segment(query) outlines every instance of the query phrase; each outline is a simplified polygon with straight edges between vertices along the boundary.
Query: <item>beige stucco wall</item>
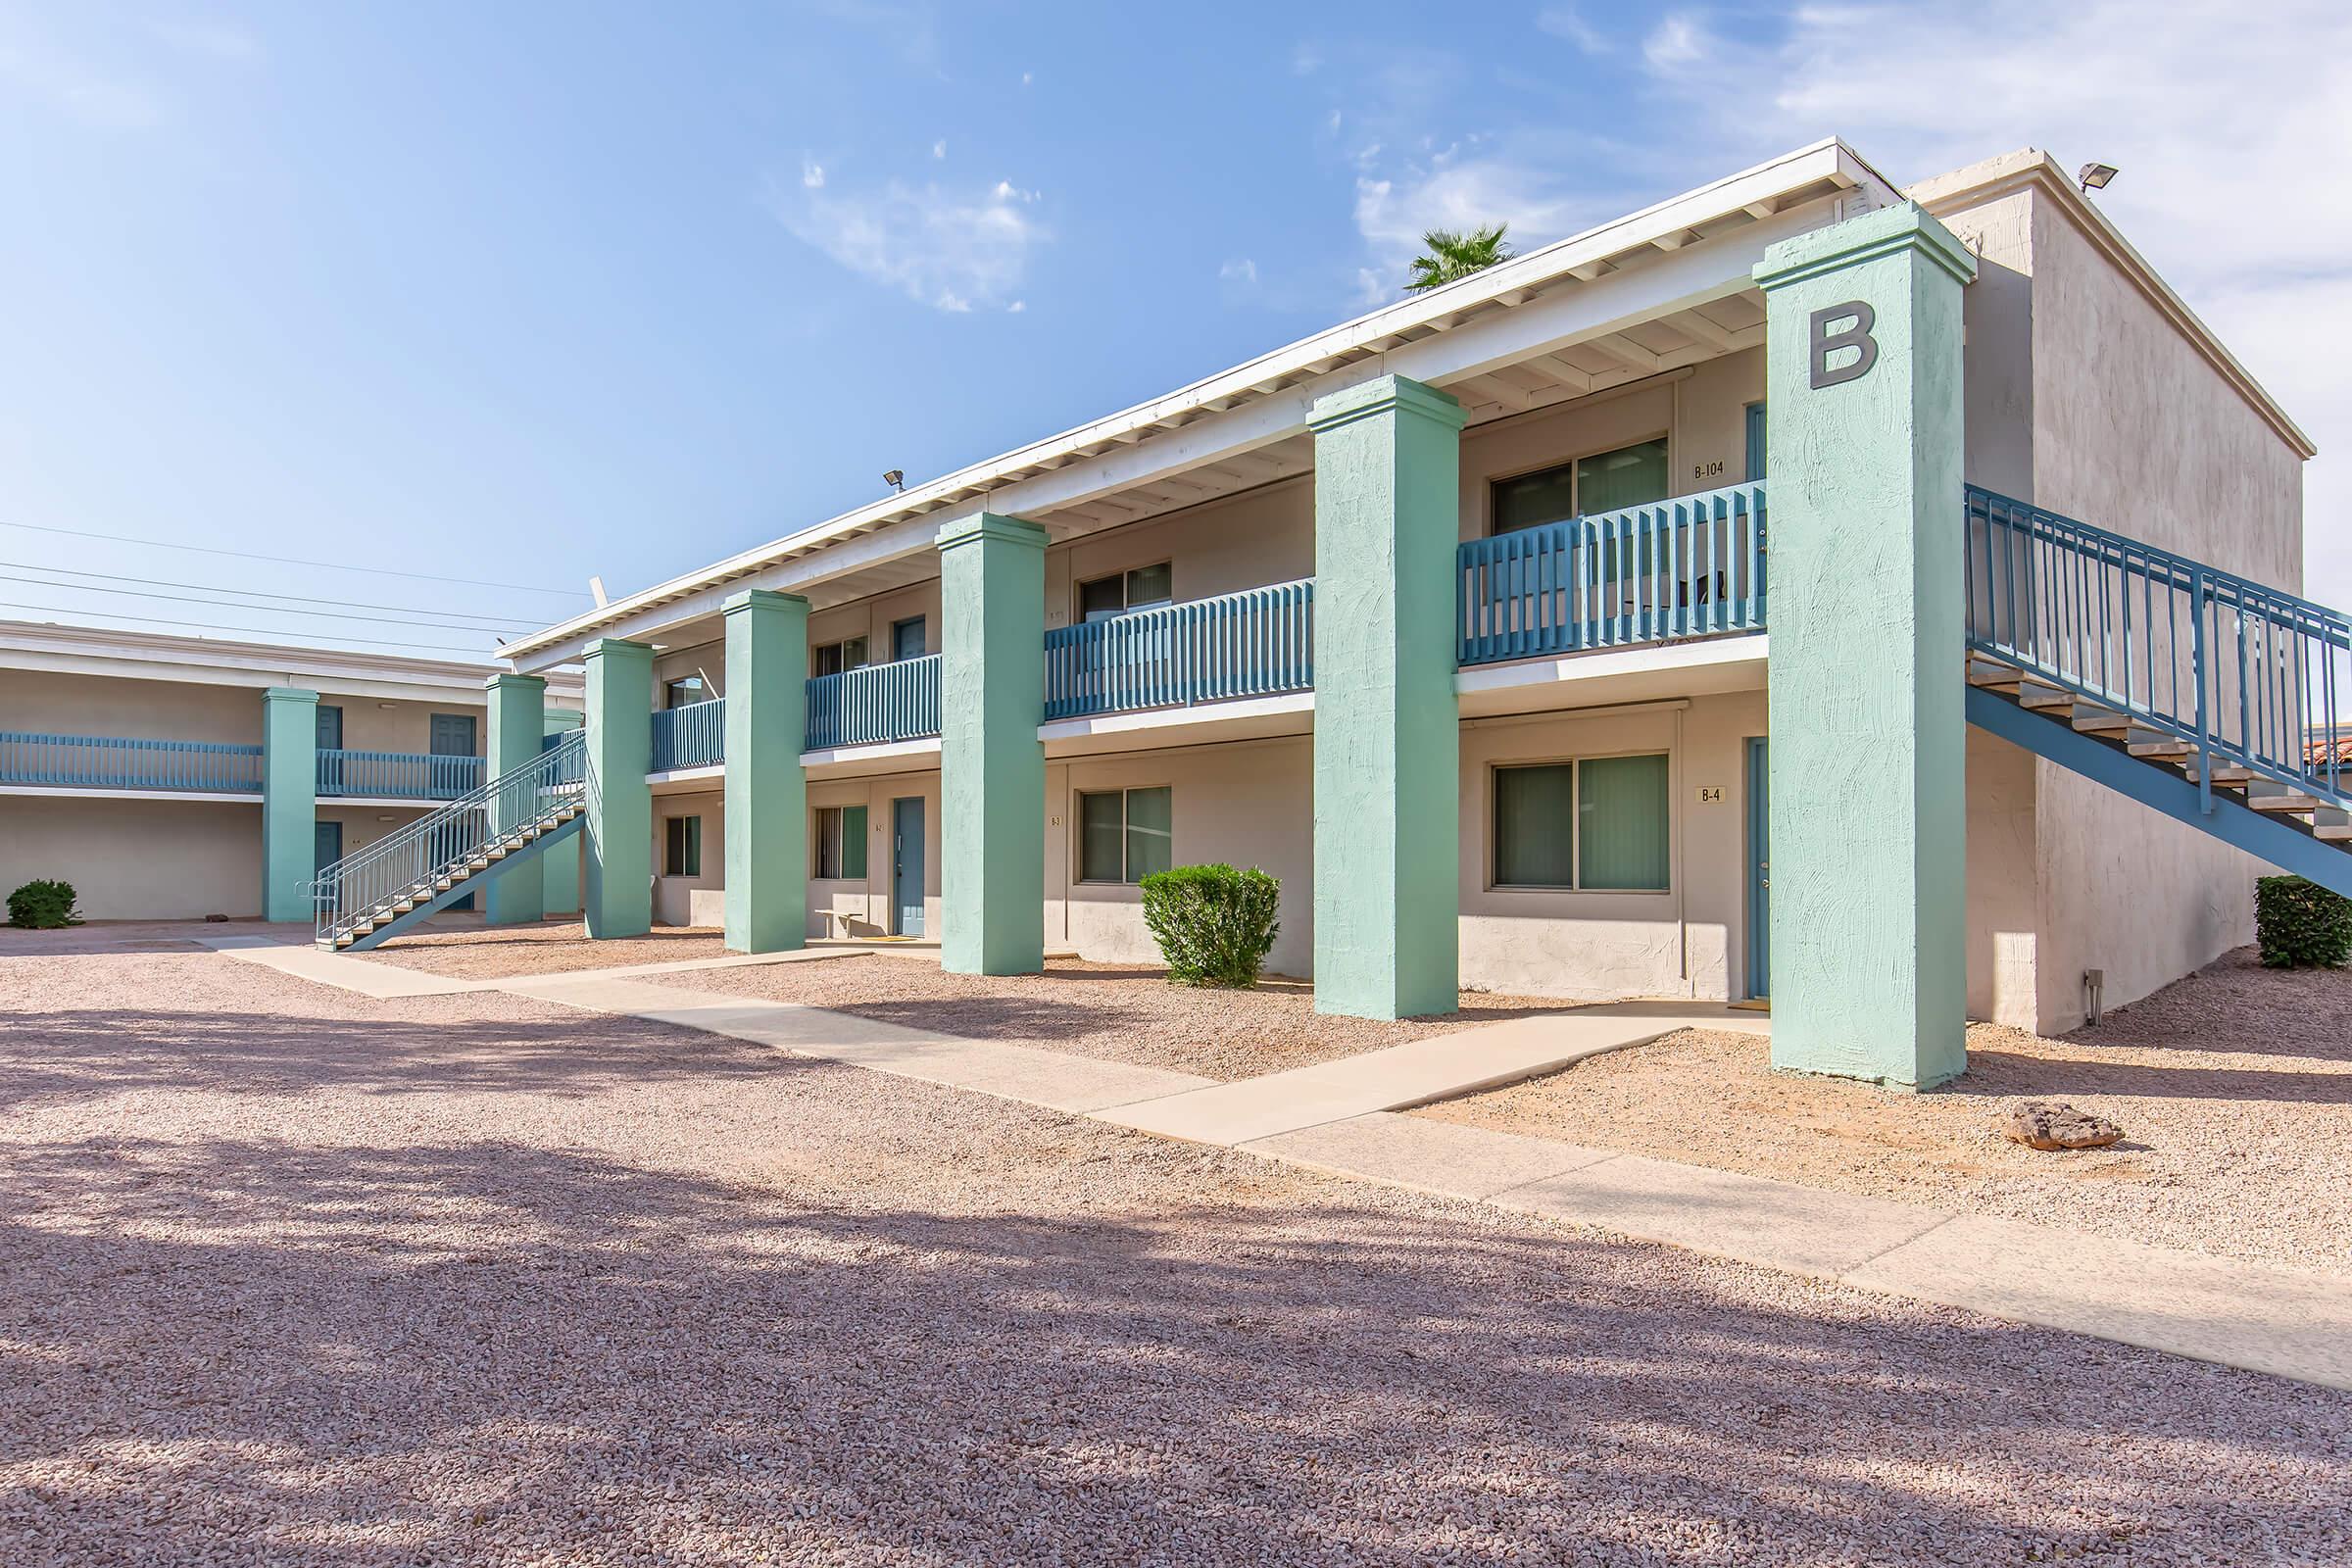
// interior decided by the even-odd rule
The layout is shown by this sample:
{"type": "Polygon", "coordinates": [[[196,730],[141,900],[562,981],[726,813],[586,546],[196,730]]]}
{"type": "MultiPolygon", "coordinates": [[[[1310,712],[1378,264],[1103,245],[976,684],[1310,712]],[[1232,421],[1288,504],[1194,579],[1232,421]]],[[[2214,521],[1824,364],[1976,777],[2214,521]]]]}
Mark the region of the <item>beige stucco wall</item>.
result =
{"type": "Polygon", "coordinates": [[[1464,986],[1506,993],[1583,998],[1647,996],[1732,1000],[1746,994],[1747,739],[1767,732],[1764,694],[1745,693],[1632,707],[1465,722],[1461,739],[1461,969],[1464,986]],[[1499,765],[1660,752],[1669,757],[1671,884],[1667,892],[1561,892],[1496,888],[1493,884],[1493,771],[1499,765]],[[1721,790],[1721,799],[1700,803],[1700,790],[1721,790]]]}
{"type": "Polygon", "coordinates": [[[1135,886],[1078,881],[1078,796],[1083,793],[1164,786],[1170,789],[1173,864],[1220,862],[1265,870],[1281,882],[1280,931],[1266,964],[1274,974],[1306,975],[1311,967],[1311,752],[1300,736],[1051,762],[1048,769],[1046,937],[1049,946],[1072,945],[1086,957],[1118,962],[1157,963],[1159,952],[1143,919],[1140,890],[1135,886]]]}
{"type": "Polygon", "coordinates": [[[238,802],[0,796],[0,893],[35,878],[59,878],[74,884],[83,915],[91,919],[199,919],[214,912],[236,918],[258,918],[261,912],[261,804],[238,802]]]}
{"type": "MultiPolygon", "coordinates": [[[[2111,262],[2053,198],[2020,188],[1945,220],[1982,257],[1980,281],[1967,292],[1968,472],[1973,481],[2290,590],[2302,580],[2301,459],[2132,279],[2111,262]]],[[[2084,970],[2103,969],[2106,1006],[2136,999],[2252,937],[2252,881],[2271,867],[2039,758],[1972,735],[1970,748],[1971,1012],[2051,1032],[2082,1020],[2084,970]]]]}
{"type": "Polygon", "coordinates": [[[723,790],[713,789],[654,795],[650,865],[654,868],[654,918],[657,924],[674,926],[721,924],[724,906],[706,895],[723,893],[725,853],[723,790]],[[700,875],[691,877],[667,875],[666,823],[672,817],[702,817],[700,875]]]}
{"type": "Polygon", "coordinates": [[[841,935],[873,936],[891,934],[893,882],[893,802],[919,797],[924,803],[924,937],[936,941],[940,928],[940,873],[942,855],[939,774],[933,771],[901,773],[868,779],[812,780],[808,787],[811,863],[814,867],[814,824],[819,808],[863,806],[867,808],[867,875],[861,880],[811,878],[808,895],[809,937],[841,935]]]}
{"type": "Polygon", "coordinates": [[[252,745],[262,740],[264,700],[261,691],[212,685],[10,669],[0,673],[0,729],[127,739],[154,739],[252,745]]]}

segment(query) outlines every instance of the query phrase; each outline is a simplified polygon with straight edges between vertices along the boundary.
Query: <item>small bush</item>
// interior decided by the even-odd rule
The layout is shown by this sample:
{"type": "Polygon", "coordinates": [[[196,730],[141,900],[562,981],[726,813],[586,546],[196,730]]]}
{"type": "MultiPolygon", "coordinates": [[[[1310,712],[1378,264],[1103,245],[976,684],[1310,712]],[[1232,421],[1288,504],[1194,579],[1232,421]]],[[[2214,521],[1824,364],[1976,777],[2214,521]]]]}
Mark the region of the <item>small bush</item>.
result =
{"type": "Polygon", "coordinates": [[[76,894],[72,884],[59,880],[34,880],[22,885],[9,896],[7,906],[10,925],[21,928],[51,929],[80,924],[75,908],[76,894]]]}
{"type": "Polygon", "coordinates": [[[2257,879],[2257,923],[2260,956],[2266,966],[2283,968],[2312,966],[2342,967],[2352,956],[2352,901],[2298,876],[2280,875],[2257,879]]]}
{"type": "Polygon", "coordinates": [[[1174,983],[1245,989],[1253,985],[1279,930],[1279,880],[1259,869],[1238,870],[1227,863],[1182,866],[1146,876],[1141,883],[1145,918],[1159,947],[1174,983]]]}

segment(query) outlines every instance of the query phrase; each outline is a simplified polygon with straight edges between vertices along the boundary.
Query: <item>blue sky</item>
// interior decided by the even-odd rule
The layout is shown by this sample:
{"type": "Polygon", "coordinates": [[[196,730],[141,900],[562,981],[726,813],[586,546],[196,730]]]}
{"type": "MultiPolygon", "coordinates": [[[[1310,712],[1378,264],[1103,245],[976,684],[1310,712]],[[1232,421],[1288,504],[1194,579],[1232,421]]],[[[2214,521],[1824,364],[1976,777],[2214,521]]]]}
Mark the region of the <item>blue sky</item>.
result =
{"type": "MultiPolygon", "coordinates": [[[[2103,205],[2323,445],[2310,478],[2311,591],[2352,603],[2335,447],[2352,437],[2340,344],[2352,300],[2352,8],[1986,3],[1964,6],[934,6],[833,0],[811,5],[0,5],[0,521],[562,589],[556,595],[363,575],[0,528],[0,578],[79,570],[541,622],[582,606],[590,572],[620,593],[871,500],[890,466],[917,480],[1149,396],[1393,297],[1420,228],[1501,217],[1531,246],[1826,134],[1842,134],[1898,182],[2028,143],[2123,167],[2103,205]]],[[[0,617],[186,616],[304,640],[491,646],[466,631],[128,599],[0,579],[0,617]]]]}

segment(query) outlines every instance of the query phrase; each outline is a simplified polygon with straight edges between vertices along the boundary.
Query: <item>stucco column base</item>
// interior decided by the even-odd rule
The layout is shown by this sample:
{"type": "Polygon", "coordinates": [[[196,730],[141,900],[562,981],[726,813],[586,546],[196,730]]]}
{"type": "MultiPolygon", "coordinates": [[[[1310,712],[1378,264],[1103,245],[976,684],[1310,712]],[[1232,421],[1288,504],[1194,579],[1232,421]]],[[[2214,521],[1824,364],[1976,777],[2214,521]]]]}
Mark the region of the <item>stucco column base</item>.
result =
{"type": "MultiPolygon", "coordinates": [[[[485,769],[488,780],[527,766],[541,755],[545,730],[545,680],[540,677],[502,672],[485,681],[488,718],[485,769]]],[[[486,923],[496,926],[532,922],[543,918],[547,907],[543,874],[535,868],[492,875],[487,882],[483,906],[486,923]]],[[[522,825],[513,819],[520,804],[492,798],[490,827],[495,834],[522,825]]]]}
{"type": "Polygon", "coordinates": [[[1403,377],[1388,376],[1317,401],[1308,417],[1315,439],[1316,612],[1313,757],[1313,958],[1316,1010],[1384,1019],[1451,1011],[1459,1004],[1458,709],[1454,692],[1459,438],[1465,412],[1451,396],[1403,377]]]}
{"type": "Polygon", "coordinates": [[[1771,627],[1769,798],[1772,1061],[1778,1068],[1923,1089],[1965,1071],[1965,806],[1962,285],[1974,275],[1974,258],[1933,218],[1908,202],[1772,246],[1754,275],[1766,293],[1771,627]]]}
{"type": "Polygon", "coordinates": [[[317,805],[317,691],[272,686],[264,692],[263,765],[263,801],[264,916],[269,921],[312,922],[316,914],[315,900],[307,885],[315,875],[317,805]]]}
{"type": "Polygon", "coordinates": [[[783,952],[805,947],[808,928],[808,831],[805,775],[800,759],[806,727],[808,601],[799,596],[752,590],[725,600],[724,941],[728,950],[744,953],[783,952]]]}
{"type": "Polygon", "coordinates": [[[938,537],[943,594],[941,933],[942,967],[953,973],[1000,975],[1040,972],[1044,954],[1045,759],[1038,733],[1044,703],[1044,529],[1024,520],[981,513],[944,526],[938,537]]]}
{"type": "Polygon", "coordinates": [[[587,807],[583,853],[585,866],[584,922],[591,939],[623,938],[648,934],[652,924],[652,799],[647,773],[651,756],[653,649],[643,644],[606,638],[591,645],[585,654],[587,807]]]}

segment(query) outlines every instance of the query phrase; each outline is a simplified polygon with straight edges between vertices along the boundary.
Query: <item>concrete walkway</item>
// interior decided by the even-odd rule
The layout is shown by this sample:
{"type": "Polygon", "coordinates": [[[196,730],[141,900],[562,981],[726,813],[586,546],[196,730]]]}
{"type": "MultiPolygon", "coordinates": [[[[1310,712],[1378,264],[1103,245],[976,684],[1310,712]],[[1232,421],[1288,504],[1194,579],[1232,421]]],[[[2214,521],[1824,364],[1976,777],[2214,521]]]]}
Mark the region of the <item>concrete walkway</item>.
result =
{"type": "Polygon", "coordinates": [[[1693,1026],[1768,1033],[1768,1021],[1754,1013],[1675,1004],[1630,1004],[1512,1020],[1234,1084],[1005,1042],[964,1039],[816,1007],[645,983],[633,974],[854,956],[826,950],[525,978],[457,981],[255,938],[213,941],[227,956],[379,998],[494,990],[580,1008],[687,1027],[856,1066],[1078,1114],[1135,1130],[1220,1145],[1256,1157],[1496,1205],[1761,1266],[2352,1391],[2352,1281],[1955,1212],[1396,1113],[1400,1108],[1518,1080],[1693,1026]]]}

